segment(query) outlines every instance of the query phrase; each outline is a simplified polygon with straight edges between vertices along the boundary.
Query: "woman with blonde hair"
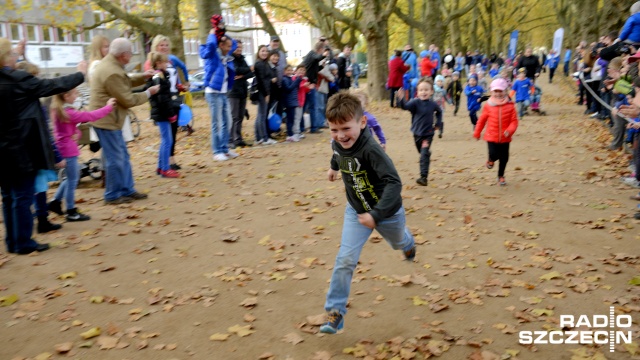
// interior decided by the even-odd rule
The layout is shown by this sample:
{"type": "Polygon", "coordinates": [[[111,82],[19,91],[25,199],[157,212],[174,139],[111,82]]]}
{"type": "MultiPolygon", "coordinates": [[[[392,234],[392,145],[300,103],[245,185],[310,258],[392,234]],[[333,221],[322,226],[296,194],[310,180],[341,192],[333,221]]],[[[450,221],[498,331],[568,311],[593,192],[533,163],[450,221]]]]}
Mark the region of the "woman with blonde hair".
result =
{"type": "Polygon", "coordinates": [[[91,44],[89,48],[89,64],[88,75],[90,75],[100,61],[108,54],[110,42],[109,39],[102,35],[96,35],[92,40],[91,44]]]}
{"type": "MultiPolygon", "coordinates": [[[[186,65],[176,56],[171,53],[171,43],[169,38],[164,35],[158,35],[153,38],[151,46],[151,52],[155,52],[167,55],[169,59],[169,63],[166,70],[169,74],[169,79],[171,86],[172,99],[174,102],[177,109],[182,102],[182,97],[178,94],[189,89],[188,76],[188,71],[186,65]],[[178,73],[178,68],[182,71],[185,83],[181,85],[180,77],[178,73]]],[[[173,140],[170,153],[170,167],[173,171],[182,169],[176,162],[174,157],[176,138],[178,126],[178,121],[171,122],[171,131],[173,140]]],[[[144,65],[145,71],[154,69],[148,58],[144,65]]],[[[192,127],[188,125],[186,130],[189,136],[193,131],[192,127]]]]}
{"type": "Polygon", "coordinates": [[[49,245],[37,243],[32,237],[34,221],[30,208],[34,201],[36,173],[41,169],[54,169],[54,156],[49,138],[49,130],[38,99],[68,91],[80,85],[84,80],[87,68],[86,62],[82,61],[78,64],[78,73],[51,79],[40,79],[24,71],[15,69],[19,53],[13,49],[8,39],[0,38],[0,107],[3,111],[3,117],[0,123],[0,157],[3,161],[3,170],[0,174],[0,187],[2,198],[6,245],[8,253],[26,254],[49,249],[49,245]]]}

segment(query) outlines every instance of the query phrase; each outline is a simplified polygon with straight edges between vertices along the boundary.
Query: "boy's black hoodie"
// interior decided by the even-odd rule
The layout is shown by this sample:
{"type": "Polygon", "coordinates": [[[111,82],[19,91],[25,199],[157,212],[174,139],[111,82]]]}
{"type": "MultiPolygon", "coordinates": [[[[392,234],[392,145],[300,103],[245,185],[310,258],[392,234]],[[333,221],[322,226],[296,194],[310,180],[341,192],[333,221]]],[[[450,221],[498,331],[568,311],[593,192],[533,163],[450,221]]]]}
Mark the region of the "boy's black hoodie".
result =
{"type": "Polygon", "coordinates": [[[398,104],[400,108],[410,111],[412,115],[412,121],[411,130],[414,135],[420,137],[431,136],[435,133],[434,126],[443,129],[442,116],[442,110],[436,103],[431,100],[422,100],[418,98],[414,98],[407,102],[403,99],[398,100],[398,104]],[[434,112],[435,113],[436,120],[434,125],[434,112]]]}
{"type": "Polygon", "coordinates": [[[359,137],[350,149],[344,149],[336,142],[332,142],[333,155],[331,159],[331,169],[336,171],[340,170],[345,187],[348,202],[355,209],[358,214],[369,212],[377,224],[382,220],[390,217],[396,213],[402,205],[401,191],[402,187],[401,181],[392,161],[371,135],[371,131],[367,125],[361,132],[359,137]]]}

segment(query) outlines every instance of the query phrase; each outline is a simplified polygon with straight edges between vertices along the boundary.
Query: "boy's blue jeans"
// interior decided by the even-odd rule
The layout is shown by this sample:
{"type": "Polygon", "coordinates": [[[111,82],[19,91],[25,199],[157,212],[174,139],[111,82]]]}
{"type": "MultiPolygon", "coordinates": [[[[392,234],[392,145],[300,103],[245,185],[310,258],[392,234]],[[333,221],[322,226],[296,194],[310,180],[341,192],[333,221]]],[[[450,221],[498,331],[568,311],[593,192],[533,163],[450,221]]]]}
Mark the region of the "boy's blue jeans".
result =
{"type": "MultiPolygon", "coordinates": [[[[347,312],[346,307],[350,291],[351,281],[363,247],[373,230],[359,223],[356,210],[347,203],[345,211],[341,244],[334,267],[329,289],[327,294],[325,306],[326,311],[336,310],[343,315],[347,312]]],[[[405,225],[405,211],[402,206],[394,215],[379,222],[375,228],[390,245],[393,249],[407,251],[414,247],[414,239],[410,232],[405,225]]]]}
{"type": "Polygon", "coordinates": [[[66,179],[61,182],[53,198],[58,201],[65,200],[67,210],[68,209],[75,209],[75,191],[77,187],[79,180],[80,171],[78,161],[78,156],[65,158],[66,162],[66,179]]]}
{"type": "Polygon", "coordinates": [[[169,161],[173,140],[171,124],[169,121],[158,121],[157,124],[159,131],[160,131],[161,141],[159,148],[158,163],[158,168],[163,171],[166,171],[170,169],[170,161],[169,161]]]}

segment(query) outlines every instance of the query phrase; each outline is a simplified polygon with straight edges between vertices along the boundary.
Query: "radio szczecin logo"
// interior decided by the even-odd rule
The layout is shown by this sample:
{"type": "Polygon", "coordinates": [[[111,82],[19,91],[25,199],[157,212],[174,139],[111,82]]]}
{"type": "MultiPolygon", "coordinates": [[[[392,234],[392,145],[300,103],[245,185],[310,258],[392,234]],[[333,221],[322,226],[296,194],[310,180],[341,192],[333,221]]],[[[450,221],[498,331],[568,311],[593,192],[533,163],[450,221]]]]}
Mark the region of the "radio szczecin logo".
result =
{"type": "Polygon", "coordinates": [[[628,329],[632,326],[632,317],[626,314],[620,315],[615,315],[613,306],[610,306],[610,315],[594,315],[590,317],[587,315],[579,315],[577,318],[573,315],[560,315],[560,320],[559,327],[562,329],[567,328],[571,329],[585,327],[590,330],[575,330],[563,331],[559,330],[551,331],[519,331],[519,344],[593,344],[604,345],[609,344],[610,352],[614,352],[616,344],[628,344],[632,342],[632,331],[628,329]]]}

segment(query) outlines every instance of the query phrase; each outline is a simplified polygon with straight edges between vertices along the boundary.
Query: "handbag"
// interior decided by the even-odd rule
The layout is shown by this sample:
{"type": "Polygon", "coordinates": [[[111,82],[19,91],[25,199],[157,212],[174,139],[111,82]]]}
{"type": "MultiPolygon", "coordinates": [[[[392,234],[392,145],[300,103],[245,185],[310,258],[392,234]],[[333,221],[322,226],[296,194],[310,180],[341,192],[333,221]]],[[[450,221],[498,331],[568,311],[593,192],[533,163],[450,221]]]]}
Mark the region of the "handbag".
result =
{"type": "Polygon", "coordinates": [[[249,92],[249,98],[251,102],[257,102],[259,99],[259,93],[257,80],[254,76],[249,92]]]}

